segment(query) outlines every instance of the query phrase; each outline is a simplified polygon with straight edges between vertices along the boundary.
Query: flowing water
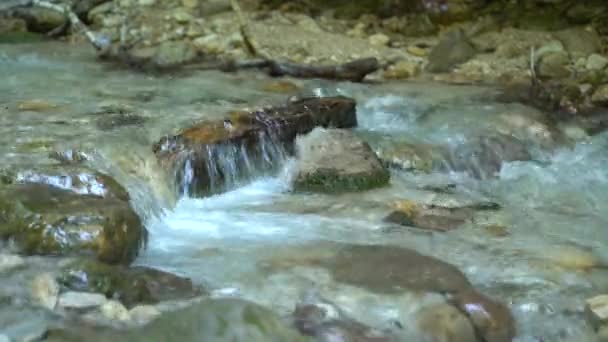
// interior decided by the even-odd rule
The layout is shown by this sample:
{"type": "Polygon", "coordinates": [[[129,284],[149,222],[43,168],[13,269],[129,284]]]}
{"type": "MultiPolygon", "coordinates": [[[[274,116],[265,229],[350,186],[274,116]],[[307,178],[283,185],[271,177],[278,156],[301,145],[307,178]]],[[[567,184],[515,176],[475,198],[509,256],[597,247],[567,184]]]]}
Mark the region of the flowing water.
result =
{"type": "MultiPolygon", "coordinates": [[[[135,208],[146,221],[150,236],[148,247],[135,262],[182,274],[208,286],[216,296],[241,296],[288,314],[305,291],[315,290],[334,301],[356,319],[381,328],[397,320],[406,326],[420,303],[410,295],[381,295],[333,281],[327,272],[296,261],[331,250],[331,242],[390,244],[409,247],[458,266],[478,289],[509,304],[517,320],[518,341],[593,341],[591,329],[585,322],[583,313],[584,299],[608,291],[608,217],[608,134],[580,138],[576,144],[554,143],[534,125],[518,125],[504,119],[513,113],[532,118],[541,114],[521,104],[496,102],[494,88],[403,83],[354,85],[302,80],[303,93],[352,96],[357,100],[358,132],[376,149],[403,141],[451,145],[490,130],[505,130],[527,142],[534,161],[504,163],[498,178],[475,178],[456,172],[413,173],[393,169],[389,187],[359,194],[317,195],[294,193],[289,189],[295,161],[284,157],[275,174],[262,175],[246,182],[231,184],[231,191],[204,198],[175,198],[154,161],[151,146],[162,137],[203,118],[219,118],[229,111],[283,102],[288,95],[266,92],[261,85],[268,81],[263,75],[196,72],[173,76],[145,76],[98,64],[86,48],[69,48],[56,44],[1,46],[0,59],[0,164],[13,167],[53,163],[48,157],[50,151],[76,148],[91,155],[91,165],[113,176],[128,188],[135,208]],[[389,202],[404,198],[425,201],[437,200],[461,202],[487,200],[499,203],[503,209],[448,233],[432,233],[383,223],[389,202]],[[127,108],[143,118],[139,124],[106,129],[100,122],[100,108],[127,108]],[[39,98],[55,106],[42,112],[17,110],[20,102],[39,98]],[[455,194],[439,194],[423,189],[427,185],[456,184],[455,194]],[[497,236],[483,229],[484,224],[507,226],[508,236],[497,236]],[[592,268],[577,265],[594,256],[592,268]]],[[[38,311],[22,310],[18,320],[12,313],[22,300],[5,306],[0,300],[0,321],[10,333],[22,328],[22,321],[37,322],[53,319],[38,311]]],[[[0,294],[26,298],[27,294],[19,285],[27,279],[15,277],[0,280],[0,294]]],[[[40,257],[39,270],[50,262],[40,257]]]]}

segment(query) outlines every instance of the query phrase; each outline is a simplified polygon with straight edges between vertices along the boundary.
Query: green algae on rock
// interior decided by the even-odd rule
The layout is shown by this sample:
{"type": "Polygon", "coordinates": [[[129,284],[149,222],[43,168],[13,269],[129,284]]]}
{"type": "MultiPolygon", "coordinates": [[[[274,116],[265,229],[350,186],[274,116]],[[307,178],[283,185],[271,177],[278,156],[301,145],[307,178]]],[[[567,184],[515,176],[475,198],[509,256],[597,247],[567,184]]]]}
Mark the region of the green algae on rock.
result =
{"type": "Polygon", "coordinates": [[[147,238],[147,231],[127,201],[114,198],[102,198],[95,196],[78,194],[72,191],[44,184],[14,184],[0,188],[0,239],[13,241],[23,254],[58,255],[94,255],[98,260],[109,263],[129,263],[134,260],[147,238]]]}
{"type": "Polygon", "coordinates": [[[355,136],[352,132],[346,130],[317,128],[307,135],[299,137],[296,142],[298,162],[298,173],[294,182],[294,190],[301,191],[336,193],[367,190],[387,185],[390,179],[390,172],[385,168],[367,143],[355,136]]]}
{"type": "Polygon", "coordinates": [[[345,97],[329,97],[327,98],[306,98],[293,101],[283,106],[267,108],[249,112],[234,112],[226,119],[215,121],[207,121],[186,129],[177,135],[163,138],[154,147],[154,152],[164,168],[175,177],[176,187],[192,196],[202,196],[225,189],[226,183],[251,176],[249,172],[260,172],[274,167],[274,161],[291,148],[296,135],[309,132],[318,126],[329,127],[353,127],[357,125],[355,101],[345,97]]]}
{"type": "Polygon", "coordinates": [[[116,299],[128,307],[143,303],[150,304],[163,301],[196,297],[205,293],[202,287],[194,285],[190,279],[182,277],[159,270],[143,266],[127,267],[120,265],[110,265],[89,260],[74,262],[66,266],[59,277],[59,283],[72,290],[77,291],[103,293],[106,297],[116,299]]]}

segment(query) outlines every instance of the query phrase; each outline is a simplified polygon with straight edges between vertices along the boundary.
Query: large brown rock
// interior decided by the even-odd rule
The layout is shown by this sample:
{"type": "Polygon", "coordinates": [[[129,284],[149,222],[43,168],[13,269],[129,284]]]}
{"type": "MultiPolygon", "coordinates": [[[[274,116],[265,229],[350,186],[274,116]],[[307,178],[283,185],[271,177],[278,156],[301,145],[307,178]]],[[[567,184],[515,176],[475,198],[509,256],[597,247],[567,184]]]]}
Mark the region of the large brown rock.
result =
{"type": "Polygon", "coordinates": [[[175,176],[176,185],[181,192],[194,196],[199,196],[223,190],[233,182],[248,177],[253,173],[272,169],[276,160],[281,158],[285,149],[290,150],[296,135],[307,133],[319,126],[326,127],[347,128],[357,126],[355,101],[345,97],[332,97],[330,98],[307,98],[293,101],[283,106],[267,108],[249,112],[236,112],[223,120],[207,121],[186,129],[177,135],[164,138],[154,146],[154,152],[165,169],[175,176]]]}

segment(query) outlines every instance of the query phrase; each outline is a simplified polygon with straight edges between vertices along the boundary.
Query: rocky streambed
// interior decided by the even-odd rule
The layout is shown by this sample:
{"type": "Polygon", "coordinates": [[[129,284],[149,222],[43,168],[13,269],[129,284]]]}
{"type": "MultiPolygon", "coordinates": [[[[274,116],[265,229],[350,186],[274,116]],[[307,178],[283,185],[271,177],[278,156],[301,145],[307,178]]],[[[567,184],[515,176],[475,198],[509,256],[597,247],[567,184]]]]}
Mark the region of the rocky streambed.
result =
{"type": "Polygon", "coordinates": [[[602,294],[608,292],[606,211],[608,139],[600,123],[555,122],[550,114],[504,98],[501,90],[490,87],[450,86],[426,82],[358,84],[268,78],[256,73],[193,72],[189,75],[155,76],[127,72],[96,63],[87,48],[57,43],[5,45],[0,55],[0,238],[0,340],[17,341],[123,340],[144,341],[180,338],[185,341],[592,341],[603,338],[602,294]]]}

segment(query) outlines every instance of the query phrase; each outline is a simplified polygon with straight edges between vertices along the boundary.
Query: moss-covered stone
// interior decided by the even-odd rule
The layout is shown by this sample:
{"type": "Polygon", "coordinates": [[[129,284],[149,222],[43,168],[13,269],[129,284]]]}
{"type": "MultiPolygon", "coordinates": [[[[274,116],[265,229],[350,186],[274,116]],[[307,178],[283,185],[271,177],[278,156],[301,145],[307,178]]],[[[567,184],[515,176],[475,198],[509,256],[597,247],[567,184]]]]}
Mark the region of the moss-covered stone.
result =
{"type": "Polygon", "coordinates": [[[367,143],[358,138],[351,132],[345,130],[317,128],[308,135],[297,138],[297,151],[299,166],[299,170],[294,182],[294,190],[315,192],[336,193],[367,190],[384,186],[388,184],[390,179],[390,172],[385,168],[367,143]]]}
{"type": "Polygon", "coordinates": [[[205,293],[202,287],[194,285],[190,279],[181,277],[159,270],[141,266],[131,267],[110,265],[88,260],[75,262],[66,266],[59,277],[58,282],[71,290],[101,293],[109,298],[113,298],[118,300],[128,307],[143,303],[150,304],[168,300],[191,298],[205,293]]]}
{"type": "Polygon", "coordinates": [[[169,174],[175,175],[176,188],[182,190],[192,196],[201,196],[225,190],[226,183],[232,179],[243,180],[251,171],[262,172],[272,169],[274,160],[283,156],[283,149],[290,150],[296,135],[307,133],[319,126],[326,127],[353,127],[357,125],[355,101],[345,97],[334,97],[330,98],[306,98],[293,101],[284,106],[264,108],[260,110],[247,112],[233,112],[223,120],[207,121],[186,129],[177,135],[164,138],[154,146],[154,152],[169,174]]]}
{"type": "Polygon", "coordinates": [[[95,196],[78,194],[74,192],[45,184],[13,184],[0,189],[0,239],[12,240],[21,251],[26,254],[59,255],[94,255],[98,260],[109,263],[128,263],[134,260],[147,237],[147,231],[127,201],[115,198],[103,198],[95,196]]]}

